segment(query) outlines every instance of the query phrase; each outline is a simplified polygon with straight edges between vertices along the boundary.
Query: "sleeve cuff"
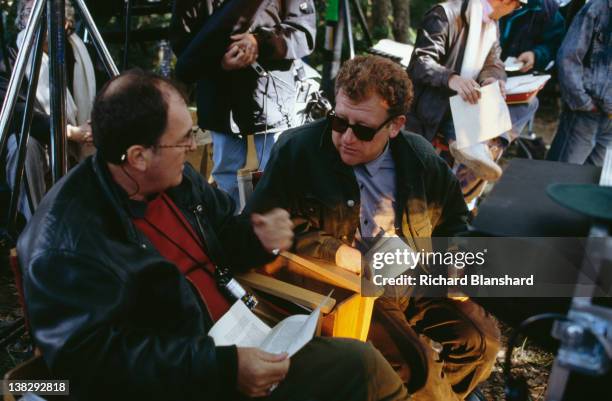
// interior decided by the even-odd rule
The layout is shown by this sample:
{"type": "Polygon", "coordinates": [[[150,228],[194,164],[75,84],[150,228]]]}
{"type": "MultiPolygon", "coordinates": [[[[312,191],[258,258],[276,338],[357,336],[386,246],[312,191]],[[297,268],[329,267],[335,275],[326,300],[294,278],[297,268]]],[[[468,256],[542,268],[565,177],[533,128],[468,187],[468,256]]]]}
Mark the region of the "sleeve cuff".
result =
{"type": "Polygon", "coordinates": [[[449,82],[451,77],[454,75],[460,75],[456,73],[456,72],[449,69],[448,69],[443,73],[442,80],[443,78],[443,82],[441,82],[441,86],[443,86],[451,90],[449,86],[449,82]]]}
{"type": "Polygon", "coordinates": [[[274,43],[273,32],[262,28],[260,28],[253,32],[253,34],[257,42],[258,48],[259,57],[264,59],[269,58],[273,55],[274,51],[274,43]]]}
{"type": "Polygon", "coordinates": [[[238,362],[237,358],[237,350],[236,346],[216,346],[217,366],[219,374],[220,384],[219,388],[226,390],[229,392],[234,392],[237,385],[238,362]]]}

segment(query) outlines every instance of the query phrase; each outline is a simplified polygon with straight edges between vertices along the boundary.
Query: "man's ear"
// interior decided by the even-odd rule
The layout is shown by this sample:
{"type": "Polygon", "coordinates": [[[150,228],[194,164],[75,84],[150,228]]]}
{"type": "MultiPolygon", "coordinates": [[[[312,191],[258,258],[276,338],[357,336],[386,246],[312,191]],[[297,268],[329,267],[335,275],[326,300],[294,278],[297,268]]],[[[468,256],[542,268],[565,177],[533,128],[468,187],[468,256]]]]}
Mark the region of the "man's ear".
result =
{"type": "Polygon", "coordinates": [[[127,149],[126,154],[126,160],[129,165],[133,168],[141,172],[145,172],[148,166],[149,161],[151,156],[150,148],[147,148],[141,145],[132,145],[127,149]]]}
{"type": "Polygon", "coordinates": [[[394,138],[399,134],[400,130],[404,127],[406,120],[406,116],[404,115],[400,115],[392,120],[390,128],[391,128],[390,134],[390,138],[394,138]]]}

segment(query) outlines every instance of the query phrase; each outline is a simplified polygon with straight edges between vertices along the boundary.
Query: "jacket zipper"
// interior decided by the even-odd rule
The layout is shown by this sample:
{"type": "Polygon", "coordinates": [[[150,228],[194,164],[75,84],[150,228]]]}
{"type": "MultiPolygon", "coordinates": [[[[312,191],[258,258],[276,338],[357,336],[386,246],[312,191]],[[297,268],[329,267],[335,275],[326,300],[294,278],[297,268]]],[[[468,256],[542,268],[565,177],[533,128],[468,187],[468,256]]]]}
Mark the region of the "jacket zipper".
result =
{"type": "Polygon", "coordinates": [[[202,223],[200,219],[202,215],[204,210],[202,205],[198,204],[193,208],[192,212],[194,215],[199,236],[201,241],[204,248],[206,248],[206,237],[202,223]]]}
{"type": "MultiPolygon", "coordinates": [[[[202,223],[200,217],[203,212],[203,207],[201,204],[197,204],[192,211],[194,215],[196,222],[197,230],[201,240],[203,248],[206,249],[206,245],[204,231],[202,223]]],[[[212,314],[206,301],[204,295],[200,293],[200,292],[192,282],[191,286],[192,285],[198,294],[206,310],[211,323],[211,328],[213,324],[214,326],[214,321],[212,319],[212,314]]]]}

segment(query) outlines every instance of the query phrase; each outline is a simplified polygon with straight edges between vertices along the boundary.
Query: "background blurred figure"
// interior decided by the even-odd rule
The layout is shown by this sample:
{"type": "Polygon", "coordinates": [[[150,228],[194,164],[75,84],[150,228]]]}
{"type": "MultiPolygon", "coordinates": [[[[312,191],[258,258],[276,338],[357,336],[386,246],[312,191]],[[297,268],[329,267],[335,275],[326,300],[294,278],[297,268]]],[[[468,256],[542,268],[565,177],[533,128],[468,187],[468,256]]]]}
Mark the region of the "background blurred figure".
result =
{"type": "MultiPolygon", "coordinates": [[[[75,18],[75,11],[70,0],[66,0],[65,11],[66,23],[65,27],[67,44],[66,48],[67,79],[68,85],[66,99],[67,136],[69,140],[81,144],[79,151],[73,155],[81,159],[95,151],[91,139],[91,129],[89,125],[89,120],[96,91],[96,82],[93,64],[85,45],[78,35],[74,32],[75,18]]],[[[45,40],[44,51],[39,76],[36,98],[38,104],[48,116],[50,112],[49,69],[49,61],[47,44],[45,40]]],[[[17,26],[20,31],[17,38],[17,47],[21,48],[25,35],[25,30],[30,13],[35,0],[22,0],[18,7],[17,26]]]]}
{"type": "Polygon", "coordinates": [[[548,159],[578,164],[591,164],[602,166],[606,148],[612,146],[612,66],[612,31],[611,26],[612,0],[591,0],[577,14],[570,27],[557,56],[561,93],[564,104],[557,132],[547,157],[548,159]]]}
{"type": "MultiPolygon", "coordinates": [[[[198,124],[201,128],[211,130],[213,137],[213,158],[214,164],[212,175],[218,186],[230,194],[237,203],[239,198],[236,172],[245,166],[247,151],[247,135],[254,135],[260,170],[265,167],[273,144],[282,131],[293,126],[294,108],[297,95],[296,88],[296,77],[299,73],[299,60],[312,52],[315,46],[316,20],[315,6],[312,0],[274,0],[266,3],[265,8],[256,14],[246,28],[239,24],[225,41],[226,50],[221,60],[211,59],[209,54],[197,54],[199,58],[208,59],[209,66],[200,70],[196,62],[177,73],[178,78],[184,81],[197,81],[198,124]],[[261,68],[254,68],[254,62],[261,68]]],[[[171,31],[173,47],[179,58],[188,46],[194,46],[191,42],[201,40],[196,36],[203,26],[215,18],[214,12],[219,11],[230,1],[177,0],[175,4],[171,31]]]]}
{"type": "Polygon", "coordinates": [[[430,142],[438,132],[449,145],[450,151],[457,164],[457,171],[465,198],[470,200],[483,190],[485,180],[497,180],[503,172],[496,162],[506,145],[496,138],[487,143],[483,142],[461,149],[455,147],[455,129],[450,110],[449,98],[457,93],[466,102],[476,104],[480,98],[480,87],[497,81],[504,96],[506,75],[500,56],[501,50],[499,46],[497,20],[515,10],[528,0],[452,0],[435,6],[426,13],[418,32],[408,72],[414,84],[414,102],[407,116],[406,129],[424,135],[430,142]]]}
{"type": "MultiPolygon", "coordinates": [[[[515,57],[524,64],[519,73],[521,74],[537,72],[543,72],[551,68],[565,33],[564,19],[559,11],[559,6],[556,0],[529,0],[527,4],[500,19],[500,43],[502,50],[501,59],[505,60],[509,57],[515,57]]],[[[527,124],[534,116],[538,108],[538,100],[535,96],[531,101],[525,104],[519,104],[509,105],[513,127],[513,134],[518,136],[527,124]]]]}
{"type": "MultiPolygon", "coordinates": [[[[92,141],[89,119],[96,90],[96,80],[92,61],[82,40],[74,33],[75,11],[70,0],[66,0],[66,41],[65,52],[68,84],[66,96],[67,137],[70,141],[69,152],[73,163],[95,152],[92,141]]],[[[46,40],[39,73],[34,113],[35,117],[27,147],[25,167],[25,173],[30,190],[31,198],[29,203],[24,193],[20,194],[19,209],[27,221],[42,198],[46,191],[45,177],[48,171],[47,153],[45,147],[49,145],[50,86],[49,77],[49,60],[46,40]]],[[[35,0],[21,0],[17,5],[16,26],[19,31],[16,44],[18,49],[22,47],[25,36],[25,29],[35,0]]],[[[17,135],[11,135],[8,140],[6,169],[7,181],[13,190],[15,174],[17,167],[17,135]]],[[[13,51],[11,56],[13,63],[17,53],[13,51]]],[[[25,70],[29,80],[30,68],[25,70]]]]}
{"type": "Polygon", "coordinates": [[[525,65],[520,69],[520,73],[527,73],[533,70],[540,71],[546,70],[549,64],[554,61],[558,50],[565,34],[564,19],[559,11],[557,0],[529,0],[527,4],[500,19],[500,43],[502,50],[501,59],[505,60],[509,57],[515,57],[525,65]]]}

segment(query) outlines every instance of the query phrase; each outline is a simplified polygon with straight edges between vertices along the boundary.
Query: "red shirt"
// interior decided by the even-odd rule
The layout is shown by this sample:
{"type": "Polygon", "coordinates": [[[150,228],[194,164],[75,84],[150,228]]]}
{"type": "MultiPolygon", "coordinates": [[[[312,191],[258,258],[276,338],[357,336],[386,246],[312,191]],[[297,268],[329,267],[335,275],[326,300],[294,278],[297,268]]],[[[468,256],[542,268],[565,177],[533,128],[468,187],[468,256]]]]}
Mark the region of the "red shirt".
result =
{"type": "Polygon", "coordinates": [[[204,303],[207,307],[213,321],[217,321],[231,306],[229,302],[219,289],[214,278],[215,267],[206,254],[198,236],[175,204],[167,195],[163,193],[147,204],[146,210],[143,218],[132,218],[133,223],[146,235],[160,254],[178,268],[195,287],[204,303]]]}

